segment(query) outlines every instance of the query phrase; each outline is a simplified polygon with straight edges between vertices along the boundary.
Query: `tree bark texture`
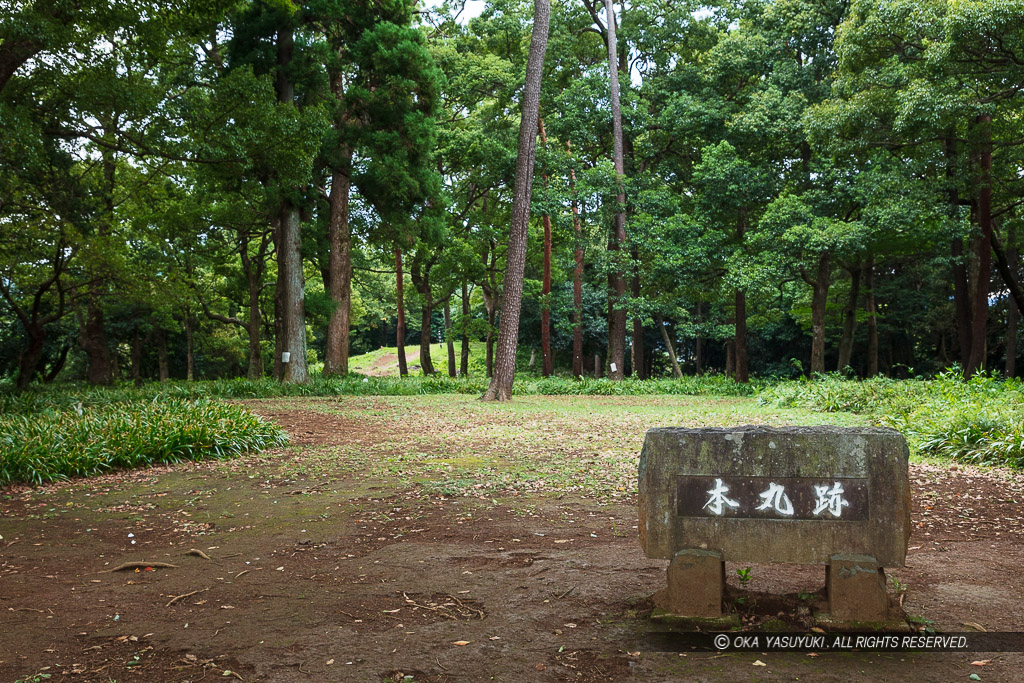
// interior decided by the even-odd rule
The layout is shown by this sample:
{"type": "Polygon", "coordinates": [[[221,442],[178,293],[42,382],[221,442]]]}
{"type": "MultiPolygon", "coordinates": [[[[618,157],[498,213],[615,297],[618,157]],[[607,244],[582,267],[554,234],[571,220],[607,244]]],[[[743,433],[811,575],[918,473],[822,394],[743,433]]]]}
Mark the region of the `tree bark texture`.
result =
{"type": "Polygon", "coordinates": [[[811,283],[813,288],[812,303],[812,332],[811,373],[825,373],[825,317],[831,269],[831,253],[827,251],[819,255],[816,279],[811,283]]]}
{"type": "Polygon", "coordinates": [[[980,185],[977,198],[977,218],[981,232],[980,238],[975,242],[978,265],[978,275],[975,286],[975,295],[973,306],[971,353],[965,371],[965,378],[969,378],[984,368],[986,361],[988,302],[990,287],[993,232],[991,207],[992,189],[991,185],[992,155],[990,134],[991,117],[984,115],[979,117],[978,122],[982,138],[978,150],[979,178],[980,185]]]}
{"type": "MultiPolygon", "coordinates": [[[[704,357],[704,340],[699,328],[695,340],[695,371],[698,376],[703,375],[704,357]]],[[[703,310],[702,301],[698,301],[696,307],[696,319],[699,327],[703,321],[703,310]]]]}
{"type": "Polygon", "coordinates": [[[281,250],[278,254],[279,266],[279,277],[283,277],[284,346],[283,351],[290,353],[289,362],[282,364],[282,381],[288,383],[305,383],[309,381],[306,359],[306,339],[304,309],[304,282],[301,251],[301,229],[299,209],[287,202],[282,210],[281,223],[281,250]]]}
{"type": "Polygon", "coordinates": [[[409,269],[413,285],[422,298],[420,348],[420,364],[421,372],[425,375],[432,375],[436,372],[432,362],[430,343],[432,316],[435,303],[432,294],[430,282],[430,273],[436,254],[424,255],[425,249],[418,249],[415,253],[409,269]]]}
{"type": "Polygon", "coordinates": [[[872,377],[877,375],[879,371],[879,345],[876,304],[873,256],[869,254],[864,265],[864,277],[866,289],[865,306],[867,314],[868,336],[868,353],[867,376],[872,377]]]}
{"type": "Polygon", "coordinates": [[[38,366],[43,354],[46,332],[45,326],[37,323],[30,323],[25,329],[27,340],[27,344],[19,360],[19,370],[16,382],[16,386],[19,391],[27,389],[36,373],[38,366]]]}
{"type": "Polygon", "coordinates": [[[844,312],[844,326],[839,347],[837,369],[840,373],[850,365],[856,327],[856,316],[862,270],[859,266],[850,269],[851,280],[850,291],[847,306],[844,312]]]}
{"type": "Polygon", "coordinates": [[[194,380],[194,336],[193,321],[190,309],[186,306],[184,317],[184,327],[186,339],[186,381],[190,382],[194,380]]]}
{"type": "Polygon", "coordinates": [[[734,355],[735,381],[742,383],[749,382],[747,334],[746,294],[744,290],[736,290],[735,295],[735,340],[732,348],[734,355]]]}
{"type": "MultiPolygon", "coordinates": [[[[547,378],[553,374],[553,359],[551,346],[550,302],[551,284],[551,269],[552,231],[550,215],[545,210],[542,216],[542,221],[544,234],[543,239],[542,305],[541,310],[541,338],[542,360],[542,375],[547,378]]],[[[543,119],[538,116],[538,129],[542,146],[546,147],[547,141],[543,119]]],[[[545,189],[547,189],[548,177],[544,172],[543,177],[545,189]]]]}
{"type": "Polygon", "coordinates": [[[539,101],[544,60],[547,44],[550,13],[550,0],[534,0],[534,20],[522,104],[522,115],[519,134],[509,246],[506,261],[506,272],[494,375],[487,391],[482,398],[486,400],[509,400],[512,396],[523,286],[532,182],[536,143],[536,133],[539,114],[539,101]]]}
{"type": "MultiPolygon", "coordinates": [[[[625,220],[624,165],[623,137],[618,70],[616,27],[613,0],[605,0],[607,23],[607,40],[609,75],[613,128],[613,160],[618,188],[612,233],[609,237],[609,251],[618,252],[626,241],[625,220]]],[[[626,282],[620,266],[614,265],[610,275],[609,330],[609,379],[622,380],[624,371],[627,312],[623,305],[626,291],[626,282]]],[[[617,261],[613,256],[613,264],[617,261]]]]}
{"type": "Polygon", "coordinates": [[[158,363],[158,377],[160,382],[166,382],[169,378],[169,368],[166,337],[166,330],[159,326],[156,331],[158,363]]]}
{"type": "Polygon", "coordinates": [[[682,372],[679,365],[674,345],[670,337],[662,316],[658,314],[655,320],[661,334],[662,339],[665,344],[670,360],[674,378],[682,378],[682,372]]]}
{"type": "MultiPolygon", "coordinates": [[[[282,363],[281,380],[287,383],[307,383],[309,379],[306,357],[306,338],[304,308],[304,281],[301,246],[301,220],[299,208],[286,198],[281,206],[279,227],[280,231],[277,256],[278,260],[278,276],[282,282],[283,342],[281,352],[289,354],[289,362],[282,363]]],[[[287,75],[292,59],[294,36],[290,22],[278,31],[276,81],[278,102],[291,105],[294,100],[294,85],[287,75]]]]}
{"type": "Polygon", "coordinates": [[[431,325],[433,310],[432,302],[425,301],[421,310],[420,360],[421,373],[426,376],[435,374],[436,372],[432,362],[430,345],[431,335],[431,325]]]}
{"type": "Polygon", "coordinates": [[[400,249],[395,249],[396,282],[397,319],[396,332],[396,348],[399,364],[400,377],[408,376],[408,369],[405,351],[405,338],[406,332],[405,328],[404,283],[402,264],[402,253],[400,249]]]}
{"type": "Polygon", "coordinates": [[[447,354],[448,376],[454,378],[457,376],[457,369],[452,325],[451,320],[450,301],[450,297],[445,300],[443,308],[445,328],[445,337],[447,349],[447,354]]]}
{"type": "Polygon", "coordinates": [[[467,282],[462,282],[462,315],[461,334],[460,363],[459,371],[460,375],[464,377],[468,375],[468,367],[470,351],[469,338],[467,327],[468,321],[470,317],[470,304],[468,286],[467,282]]]}
{"type": "MultiPolygon", "coordinates": [[[[582,230],[575,187],[576,178],[574,168],[570,168],[570,184],[571,204],[575,237],[575,246],[574,255],[575,265],[573,275],[573,303],[574,307],[573,320],[574,324],[573,333],[573,375],[578,379],[583,377],[582,312],[582,279],[584,260],[582,237],[582,230]]],[[[567,141],[567,153],[571,156],[571,144],[567,141]]]]}
{"type": "MultiPolygon", "coordinates": [[[[332,184],[329,198],[330,212],[328,228],[329,256],[328,266],[330,274],[329,295],[335,307],[328,324],[324,365],[324,374],[331,375],[348,374],[351,297],[351,237],[349,219],[350,178],[346,172],[339,171],[332,174],[332,184]]],[[[346,151],[346,158],[351,160],[351,152],[346,151]]]]}
{"type": "MultiPolygon", "coordinates": [[[[643,319],[639,316],[634,316],[632,320],[633,327],[632,334],[632,355],[633,377],[643,380],[647,378],[646,370],[644,336],[643,319]]],[[[639,255],[638,250],[633,248],[634,270],[631,293],[634,298],[639,298],[641,291],[639,269],[639,255]]]]}

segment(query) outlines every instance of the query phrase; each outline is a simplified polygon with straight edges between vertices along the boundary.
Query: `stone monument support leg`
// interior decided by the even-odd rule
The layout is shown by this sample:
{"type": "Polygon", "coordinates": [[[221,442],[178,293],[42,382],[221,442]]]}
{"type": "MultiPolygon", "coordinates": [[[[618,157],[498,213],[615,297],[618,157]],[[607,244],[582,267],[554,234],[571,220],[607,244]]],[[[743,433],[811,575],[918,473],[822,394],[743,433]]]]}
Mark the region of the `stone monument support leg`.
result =
{"type": "Polygon", "coordinates": [[[831,556],[829,564],[826,569],[826,589],[828,597],[830,614],[833,619],[848,621],[886,621],[888,614],[888,599],[884,572],[874,556],[851,554],[836,554],[831,556]]]}
{"type": "Polygon", "coordinates": [[[696,549],[683,549],[675,554],[668,568],[667,609],[671,612],[680,616],[716,618],[722,616],[722,603],[725,580],[725,566],[722,554],[718,552],[696,549]]]}

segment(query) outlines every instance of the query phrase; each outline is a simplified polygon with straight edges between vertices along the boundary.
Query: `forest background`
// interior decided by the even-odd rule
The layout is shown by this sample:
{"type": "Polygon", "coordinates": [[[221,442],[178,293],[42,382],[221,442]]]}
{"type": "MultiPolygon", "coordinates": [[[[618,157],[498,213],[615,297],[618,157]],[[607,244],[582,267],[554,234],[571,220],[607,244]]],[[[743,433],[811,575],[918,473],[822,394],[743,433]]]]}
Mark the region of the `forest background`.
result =
{"type": "MultiPolygon", "coordinates": [[[[491,373],[502,304],[521,98],[532,22],[531,3],[497,0],[467,21],[458,2],[426,10],[409,1],[101,2],[57,0],[43,4],[4,3],[0,41],[0,373],[23,388],[36,381],[264,377],[302,383],[313,373],[346,374],[350,355],[420,343],[412,372],[491,373]]],[[[637,2],[615,8],[625,174],[614,171],[607,10],[589,0],[554,3],[541,91],[539,136],[519,337],[521,370],[544,374],[650,377],[715,372],[746,382],[750,374],[781,377],[836,370],[861,377],[930,375],[958,363],[969,377],[982,369],[1014,375],[1019,354],[1021,205],[1024,2],[749,0],[730,2],[637,2]]]]}

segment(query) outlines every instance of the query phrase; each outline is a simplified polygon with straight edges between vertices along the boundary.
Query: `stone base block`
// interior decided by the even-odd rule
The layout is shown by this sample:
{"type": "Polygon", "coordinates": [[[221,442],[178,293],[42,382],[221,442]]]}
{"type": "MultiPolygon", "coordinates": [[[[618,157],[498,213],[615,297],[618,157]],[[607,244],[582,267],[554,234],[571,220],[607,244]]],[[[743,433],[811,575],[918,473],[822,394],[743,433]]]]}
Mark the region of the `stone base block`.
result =
{"type": "Polygon", "coordinates": [[[721,553],[696,549],[686,549],[676,552],[667,570],[668,585],[663,606],[669,612],[682,616],[693,617],[715,618],[722,616],[722,602],[725,583],[725,565],[721,553]]]}
{"type": "Polygon", "coordinates": [[[866,555],[837,554],[831,556],[830,562],[826,569],[826,590],[828,595],[830,616],[835,620],[868,622],[877,621],[885,621],[888,617],[888,598],[884,571],[874,557],[866,555]]]}

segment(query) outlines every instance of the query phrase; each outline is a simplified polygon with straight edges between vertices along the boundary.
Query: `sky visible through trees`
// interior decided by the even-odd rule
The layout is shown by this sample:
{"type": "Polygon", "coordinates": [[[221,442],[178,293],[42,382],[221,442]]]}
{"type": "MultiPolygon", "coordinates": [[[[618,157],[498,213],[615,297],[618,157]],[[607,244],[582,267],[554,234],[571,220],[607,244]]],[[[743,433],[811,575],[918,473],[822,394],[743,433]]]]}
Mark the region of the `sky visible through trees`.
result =
{"type": "Polygon", "coordinates": [[[539,374],[651,377],[722,372],[738,380],[834,371],[860,376],[927,376],[949,367],[1016,375],[1024,291],[1020,261],[1024,196],[1024,0],[731,0],[717,3],[554,1],[540,87],[536,147],[521,279],[508,265],[524,86],[536,9],[526,0],[415,3],[409,0],[55,1],[0,4],[0,375],[22,389],[37,381],[82,380],[94,383],[245,376],[301,383],[317,373],[346,374],[350,357],[383,347],[420,346],[405,372],[491,373],[501,365],[539,374]],[[497,344],[503,316],[520,318],[512,344],[497,344]]]}

